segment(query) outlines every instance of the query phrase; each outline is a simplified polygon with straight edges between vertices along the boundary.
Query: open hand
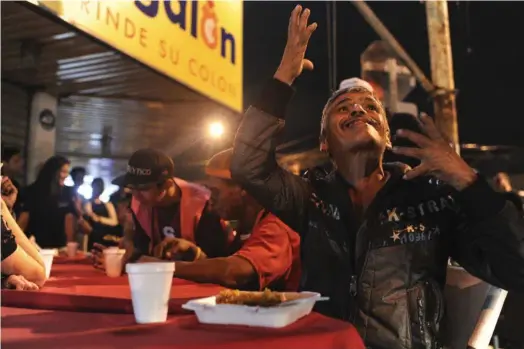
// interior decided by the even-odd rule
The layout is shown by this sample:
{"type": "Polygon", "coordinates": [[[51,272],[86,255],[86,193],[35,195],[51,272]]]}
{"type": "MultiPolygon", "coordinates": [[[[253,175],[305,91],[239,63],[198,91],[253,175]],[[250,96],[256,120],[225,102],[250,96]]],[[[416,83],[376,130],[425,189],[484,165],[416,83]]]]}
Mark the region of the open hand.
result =
{"type": "Polygon", "coordinates": [[[168,260],[189,261],[193,261],[202,257],[203,253],[195,244],[187,240],[179,238],[174,237],[164,238],[164,240],[154,248],[154,257],[161,259],[168,260]]]}
{"type": "Polygon", "coordinates": [[[421,129],[424,134],[420,134],[409,130],[398,130],[397,135],[408,139],[417,145],[419,148],[405,147],[394,147],[392,151],[398,154],[413,157],[421,161],[420,165],[405,174],[405,179],[412,179],[419,176],[432,175],[450,185],[459,191],[464,189],[470,185],[476,180],[477,176],[475,172],[453,149],[438,130],[432,118],[423,113],[419,121],[421,129]]]}
{"type": "Polygon", "coordinates": [[[24,277],[20,275],[10,275],[7,280],[8,287],[13,289],[20,290],[39,290],[39,286],[34,283],[29,281],[24,277]]]}
{"type": "Polygon", "coordinates": [[[103,252],[107,247],[98,243],[93,243],[93,248],[91,252],[93,265],[96,269],[105,270],[104,258],[104,254],[103,252]]]}
{"type": "Polygon", "coordinates": [[[297,5],[291,14],[289,21],[287,42],[280,65],[274,77],[279,80],[290,85],[302,73],[303,69],[312,70],[314,67],[312,62],[304,57],[310,37],[317,27],[317,23],[308,24],[308,20],[310,15],[310,9],[303,9],[301,5],[297,5]]]}

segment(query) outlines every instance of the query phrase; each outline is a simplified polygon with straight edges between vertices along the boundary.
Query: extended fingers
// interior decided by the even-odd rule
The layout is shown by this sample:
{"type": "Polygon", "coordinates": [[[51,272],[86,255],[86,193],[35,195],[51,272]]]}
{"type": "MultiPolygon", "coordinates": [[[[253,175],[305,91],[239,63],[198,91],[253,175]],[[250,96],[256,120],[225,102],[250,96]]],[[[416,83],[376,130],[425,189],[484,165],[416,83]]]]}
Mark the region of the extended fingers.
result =
{"type": "Polygon", "coordinates": [[[414,143],[418,146],[422,148],[427,147],[431,144],[431,140],[427,137],[419,133],[404,129],[401,129],[397,131],[397,135],[404,138],[408,139],[414,143]]]}
{"type": "Polygon", "coordinates": [[[13,285],[14,285],[16,290],[37,290],[39,289],[37,285],[29,281],[22,276],[16,275],[12,275],[10,278],[9,282],[13,285]]]}
{"type": "Polygon", "coordinates": [[[299,27],[301,30],[306,29],[308,21],[310,14],[310,10],[306,8],[307,9],[304,9],[300,15],[299,23],[299,27]]]}
{"type": "Polygon", "coordinates": [[[302,39],[308,40],[317,27],[317,23],[312,23],[308,25],[308,22],[311,12],[308,8],[304,9],[301,5],[297,5],[292,12],[290,17],[289,26],[288,30],[294,32],[297,30],[302,33],[304,33],[307,35],[302,39]]]}
{"type": "Polygon", "coordinates": [[[300,20],[300,16],[302,11],[302,7],[301,5],[297,5],[292,12],[290,17],[289,24],[289,28],[288,28],[290,31],[299,26],[300,20]]]}
{"type": "Polygon", "coordinates": [[[438,130],[434,121],[430,116],[425,113],[422,113],[419,120],[421,126],[423,130],[428,136],[430,138],[434,140],[441,140],[443,139],[442,135],[439,130],[438,130]]]}
{"type": "Polygon", "coordinates": [[[27,280],[26,288],[24,289],[29,290],[38,290],[39,288],[35,283],[28,281],[27,280]]]}
{"type": "Polygon", "coordinates": [[[406,180],[410,180],[420,176],[424,176],[425,175],[429,172],[429,168],[424,164],[422,164],[418,166],[409,171],[405,174],[403,178],[406,180]]]}
{"type": "Polygon", "coordinates": [[[315,21],[314,23],[311,23],[307,28],[307,29],[309,36],[309,38],[316,29],[317,29],[318,25],[315,21]]]}
{"type": "Polygon", "coordinates": [[[418,148],[410,147],[393,147],[393,152],[397,154],[415,158],[421,159],[423,155],[422,149],[418,148]]]}

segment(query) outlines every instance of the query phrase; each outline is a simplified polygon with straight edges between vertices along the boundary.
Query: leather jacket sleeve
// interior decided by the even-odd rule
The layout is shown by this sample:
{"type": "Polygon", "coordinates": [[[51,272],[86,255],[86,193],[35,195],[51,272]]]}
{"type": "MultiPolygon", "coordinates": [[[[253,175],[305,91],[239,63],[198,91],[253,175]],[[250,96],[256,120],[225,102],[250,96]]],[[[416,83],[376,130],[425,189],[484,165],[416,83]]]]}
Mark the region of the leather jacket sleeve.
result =
{"type": "Polygon", "coordinates": [[[286,107],[293,94],[291,87],[277,80],[271,80],[265,87],[258,101],[248,108],[237,132],[234,143],[234,149],[231,166],[231,172],[233,180],[238,183],[266,209],[274,214],[294,230],[301,234],[305,231],[307,226],[306,209],[311,189],[305,180],[286,171],[279,166],[276,159],[277,136],[285,124],[283,120],[286,107]]]}
{"type": "Polygon", "coordinates": [[[493,285],[507,290],[524,291],[524,220],[517,210],[514,204],[505,200],[504,196],[494,191],[483,178],[479,177],[472,185],[461,192],[456,193],[455,197],[459,206],[461,213],[457,228],[451,237],[451,257],[455,260],[470,273],[493,285]]]}

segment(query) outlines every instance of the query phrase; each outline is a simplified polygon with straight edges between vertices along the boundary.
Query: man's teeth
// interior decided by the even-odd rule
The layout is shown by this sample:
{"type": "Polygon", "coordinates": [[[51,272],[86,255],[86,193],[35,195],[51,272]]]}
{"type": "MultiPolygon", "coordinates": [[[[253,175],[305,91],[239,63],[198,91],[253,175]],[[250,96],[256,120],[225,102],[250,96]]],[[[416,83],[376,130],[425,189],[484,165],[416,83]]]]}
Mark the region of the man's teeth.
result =
{"type": "Polygon", "coordinates": [[[342,123],[342,128],[348,128],[350,127],[354,124],[358,122],[368,123],[368,124],[370,123],[364,120],[349,120],[342,123]]]}

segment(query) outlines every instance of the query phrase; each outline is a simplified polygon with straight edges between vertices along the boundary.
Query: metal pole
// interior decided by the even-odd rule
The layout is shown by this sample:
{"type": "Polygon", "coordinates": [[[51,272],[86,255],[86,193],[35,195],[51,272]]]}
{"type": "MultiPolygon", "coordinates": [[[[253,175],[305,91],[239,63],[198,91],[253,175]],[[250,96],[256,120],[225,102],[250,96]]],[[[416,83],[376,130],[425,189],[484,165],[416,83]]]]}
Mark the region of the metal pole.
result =
{"type": "Polygon", "coordinates": [[[387,59],[386,63],[389,79],[389,100],[388,102],[390,111],[393,113],[398,113],[398,102],[399,104],[398,95],[398,78],[397,59],[387,59]]]}
{"type": "Polygon", "coordinates": [[[333,38],[332,36],[333,58],[333,65],[332,69],[333,79],[335,90],[338,88],[338,80],[337,65],[338,67],[337,60],[337,53],[338,55],[337,48],[337,14],[336,1],[332,1],[332,32],[333,38]]]}
{"type": "Polygon", "coordinates": [[[366,3],[363,1],[353,0],[352,3],[357,9],[368,23],[385,42],[389,44],[390,47],[402,62],[403,61],[423,87],[428,93],[433,94],[435,90],[435,87],[405,50],[403,48],[366,3]]]}
{"type": "Polygon", "coordinates": [[[432,78],[433,82],[437,88],[434,94],[434,110],[437,127],[454,147],[457,152],[461,151],[459,147],[458,129],[455,96],[455,89],[452,58],[448,11],[447,1],[438,0],[436,1],[425,1],[426,6],[427,26],[430,50],[432,78]]]}

